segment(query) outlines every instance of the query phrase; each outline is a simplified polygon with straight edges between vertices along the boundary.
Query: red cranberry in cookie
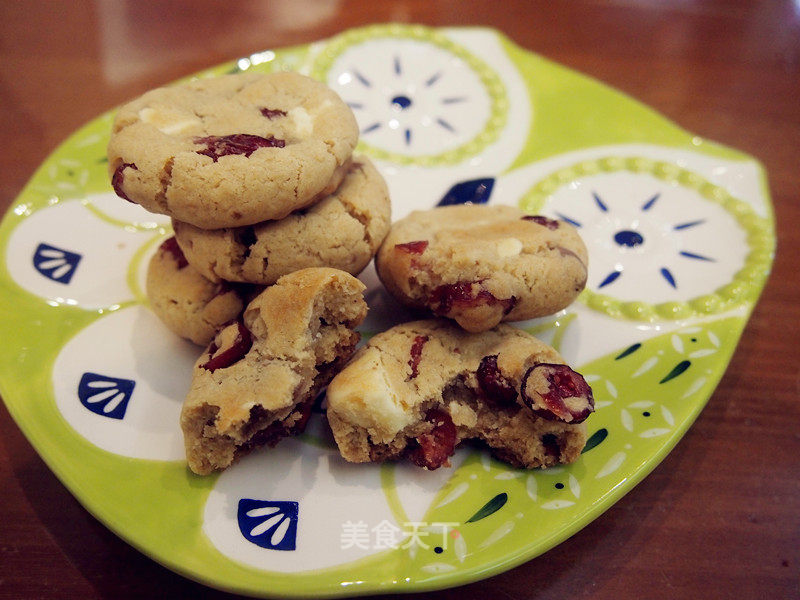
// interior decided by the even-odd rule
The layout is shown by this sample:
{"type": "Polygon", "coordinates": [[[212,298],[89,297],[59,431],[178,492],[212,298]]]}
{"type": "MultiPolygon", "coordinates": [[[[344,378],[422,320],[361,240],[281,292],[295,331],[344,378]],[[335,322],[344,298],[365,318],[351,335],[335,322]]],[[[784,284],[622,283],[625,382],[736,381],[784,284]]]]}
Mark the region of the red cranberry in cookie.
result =
{"type": "Polygon", "coordinates": [[[594,411],[594,401],[591,387],[581,375],[566,365],[541,363],[529,368],[524,376],[521,389],[523,401],[538,415],[546,419],[555,419],[570,423],[581,423],[594,411]]]}
{"type": "Polygon", "coordinates": [[[586,248],[574,225],[539,215],[528,215],[514,206],[474,204],[441,206],[425,211],[415,211],[394,223],[375,260],[377,273],[388,292],[404,305],[454,320],[466,331],[476,333],[492,329],[502,322],[520,321],[553,314],[569,306],[585,286],[588,260],[586,248]]]}

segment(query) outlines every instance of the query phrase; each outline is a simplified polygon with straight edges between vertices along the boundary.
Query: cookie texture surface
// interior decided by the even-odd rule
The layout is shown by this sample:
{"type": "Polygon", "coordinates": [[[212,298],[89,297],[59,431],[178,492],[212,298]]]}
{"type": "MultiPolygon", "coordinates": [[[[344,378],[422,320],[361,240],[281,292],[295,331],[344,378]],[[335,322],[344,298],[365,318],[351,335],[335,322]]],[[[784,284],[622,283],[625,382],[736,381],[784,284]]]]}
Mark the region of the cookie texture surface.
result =
{"type": "Polygon", "coordinates": [[[555,350],[522,330],[504,324],[484,333],[470,334],[444,318],[403,323],[373,337],[332,381],[327,390],[327,417],[342,456],[350,462],[366,462],[407,457],[415,463],[431,470],[446,464],[460,442],[469,438],[483,441],[498,458],[518,467],[544,467],[576,461],[586,442],[585,420],[595,408],[591,389],[581,375],[569,368],[555,350]]]}
{"type": "Polygon", "coordinates": [[[189,467],[197,474],[207,474],[227,467],[240,456],[256,447],[275,444],[284,437],[302,432],[310,415],[315,397],[352,354],[360,336],[353,330],[364,318],[367,308],[363,296],[364,284],[343,271],[325,268],[312,268],[291,273],[266,289],[247,306],[241,320],[221,330],[195,364],[191,386],[182,408],[181,423],[189,467]]]}
{"type": "Polygon", "coordinates": [[[361,272],[373,257],[389,230],[391,214],[390,199],[385,181],[369,160],[363,157],[353,159],[341,186],[333,193],[307,209],[297,211],[282,219],[244,227],[205,230],[173,219],[175,235],[190,264],[208,279],[271,284],[284,274],[307,267],[327,266],[343,270],[355,275],[361,272]]]}
{"type": "Polygon", "coordinates": [[[153,212],[169,215],[202,228],[241,226],[283,217],[326,196],[338,187],[358,138],[358,128],[351,110],[328,86],[296,73],[280,72],[268,74],[245,73],[202,79],[150,91],[119,109],[114,121],[108,149],[109,168],[113,187],[120,196],[153,212]]]}
{"type": "Polygon", "coordinates": [[[485,331],[504,321],[518,321],[555,313],[573,302],[586,284],[588,258],[586,248],[575,228],[565,222],[527,214],[515,207],[498,205],[459,205],[440,207],[426,211],[416,211],[393,225],[376,257],[376,266],[379,277],[389,292],[406,306],[429,310],[436,315],[454,319],[464,329],[471,332],[485,331]]]}
{"type": "Polygon", "coordinates": [[[187,262],[174,237],[170,237],[161,244],[149,262],[146,280],[146,290],[151,308],[158,318],[174,333],[199,345],[207,345],[222,326],[239,317],[244,309],[247,299],[253,297],[262,288],[258,286],[231,285],[226,282],[214,282],[204,277],[187,262]]]}

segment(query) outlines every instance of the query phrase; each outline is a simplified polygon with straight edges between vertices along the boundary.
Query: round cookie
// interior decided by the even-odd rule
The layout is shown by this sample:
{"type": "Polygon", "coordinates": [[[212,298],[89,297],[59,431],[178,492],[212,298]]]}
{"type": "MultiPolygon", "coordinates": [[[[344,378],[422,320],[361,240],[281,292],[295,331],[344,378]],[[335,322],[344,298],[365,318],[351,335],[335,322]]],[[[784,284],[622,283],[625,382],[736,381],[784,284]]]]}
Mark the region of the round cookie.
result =
{"type": "Polygon", "coordinates": [[[377,273],[387,290],[402,303],[414,308],[424,308],[439,316],[451,317],[464,329],[471,332],[485,331],[504,321],[518,321],[551,314],[569,305],[585,286],[587,274],[587,250],[576,229],[567,223],[540,216],[531,216],[514,207],[498,205],[459,205],[440,207],[426,211],[416,211],[394,224],[376,256],[377,273]]]}
{"type": "Polygon", "coordinates": [[[333,267],[357,275],[365,268],[390,229],[390,201],[386,184],[381,175],[368,159],[360,157],[353,160],[342,184],[335,192],[309,208],[291,214],[283,219],[244,227],[206,230],[175,220],[173,226],[177,240],[190,264],[208,279],[270,284],[283,275],[302,268],[321,266],[333,267]]]}
{"type": "Polygon", "coordinates": [[[241,226],[283,217],[326,196],[338,187],[358,138],[358,128],[351,110],[328,86],[297,73],[281,72],[267,74],[245,73],[202,79],[151,91],[118,109],[108,147],[109,169],[115,193],[153,212],[169,215],[202,228],[241,226]]]}
{"type": "Polygon", "coordinates": [[[275,444],[284,437],[302,432],[309,418],[314,401],[319,392],[351,356],[361,336],[353,330],[365,317],[368,308],[363,297],[365,286],[353,276],[342,271],[326,268],[311,268],[297,271],[283,277],[252,300],[245,310],[242,319],[220,330],[195,364],[190,389],[182,407],[181,422],[189,468],[199,475],[226,468],[239,457],[257,447],[275,444]]]}
{"type": "Polygon", "coordinates": [[[445,318],[403,323],[373,337],[331,382],[327,390],[327,416],[342,457],[351,462],[367,462],[406,457],[419,466],[432,469],[445,465],[459,443],[470,438],[484,441],[498,458],[518,467],[533,468],[576,461],[587,440],[584,421],[595,408],[591,389],[582,376],[567,366],[558,352],[524,331],[506,324],[482,333],[467,333],[445,318]]]}
{"type": "Polygon", "coordinates": [[[170,237],[162,243],[149,262],[146,281],[146,289],[152,310],[169,329],[178,335],[200,345],[206,346],[222,326],[239,317],[246,304],[246,298],[255,294],[260,288],[253,286],[233,286],[223,282],[216,283],[207,279],[189,265],[174,238],[170,237]]]}

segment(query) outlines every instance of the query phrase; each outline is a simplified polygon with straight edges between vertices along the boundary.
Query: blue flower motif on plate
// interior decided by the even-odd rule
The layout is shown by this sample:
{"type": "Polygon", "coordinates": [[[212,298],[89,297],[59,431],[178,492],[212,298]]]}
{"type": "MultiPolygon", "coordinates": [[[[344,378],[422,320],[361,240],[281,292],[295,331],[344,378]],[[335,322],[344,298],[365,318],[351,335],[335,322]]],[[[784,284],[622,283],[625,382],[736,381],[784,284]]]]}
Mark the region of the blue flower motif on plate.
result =
{"type": "Polygon", "coordinates": [[[467,50],[446,36],[417,27],[392,26],[388,27],[375,26],[370,37],[344,35],[336,39],[320,54],[312,68],[312,74],[324,81],[342,97],[354,112],[361,131],[361,150],[381,159],[406,164],[453,164],[479,153],[495,139],[505,126],[508,107],[505,87],[495,71],[467,50]]]}
{"type": "Polygon", "coordinates": [[[101,416],[120,420],[124,418],[135,384],[134,380],[116,378],[89,372],[82,375],[78,388],[78,397],[82,405],[90,411],[101,416]]]}
{"type": "Polygon", "coordinates": [[[55,247],[41,242],[37,247],[33,257],[33,264],[35,269],[44,276],[59,283],[69,284],[73,276],[82,257],[79,254],[55,247]]]}
{"type": "Polygon", "coordinates": [[[271,501],[243,498],[238,503],[237,519],[240,531],[247,540],[263,548],[276,550],[291,551],[296,549],[296,543],[299,503],[291,501],[271,501]]]}
{"type": "MultiPolygon", "coordinates": [[[[616,247],[623,253],[632,249],[640,247],[647,248],[647,238],[640,228],[641,218],[653,208],[661,197],[661,193],[657,192],[641,204],[638,216],[635,212],[627,218],[631,221],[616,228],[612,233],[609,247],[616,247]]],[[[611,271],[606,274],[597,286],[598,289],[606,288],[621,278],[624,271],[623,263],[618,262],[611,271]]],[[[603,199],[597,191],[591,191],[591,197],[598,212],[606,218],[613,217],[613,212],[609,207],[609,203],[603,199]]],[[[678,281],[672,270],[667,265],[660,265],[655,268],[664,282],[674,289],[678,289],[678,281]]],[[[677,255],[684,258],[708,262],[714,262],[715,258],[687,250],[677,249],[677,255]]],[[[674,224],[669,227],[675,232],[686,230],[700,226],[705,223],[705,219],[698,219],[674,224]]],[[[557,216],[575,226],[581,228],[582,222],[572,216],[556,211],[557,216]]]]}
{"type": "Polygon", "coordinates": [[[552,215],[578,227],[591,257],[587,285],[579,299],[589,307],[612,316],[646,321],[683,318],[696,314],[718,313],[743,304],[755,288],[751,285],[762,276],[763,257],[769,257],[772,234],[769,223],[746,203],[711,181],[674,163],[632,156],[610,157],[580,162],[557,170],[535,184],[520,201],[527,212],[552,215]]]}

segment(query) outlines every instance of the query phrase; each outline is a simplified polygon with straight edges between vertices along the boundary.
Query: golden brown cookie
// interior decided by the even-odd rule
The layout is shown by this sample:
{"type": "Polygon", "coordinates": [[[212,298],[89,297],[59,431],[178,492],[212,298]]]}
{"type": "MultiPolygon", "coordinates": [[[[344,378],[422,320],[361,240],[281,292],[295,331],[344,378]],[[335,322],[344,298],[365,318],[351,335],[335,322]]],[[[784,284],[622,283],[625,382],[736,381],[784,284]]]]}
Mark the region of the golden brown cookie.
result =
{"type": "Polygon", "coordinates": [[[379,277],[389,292],[406,306],[427,309],[436,315],[452,318],[467,331],[478,332],[492,328],[502,321],[518,321],[551,314],[568,306],[586,285],[588,258],[586,248],[575,228],[565,222],[527,214],[515,207],[498,205],[460,205],[440,207],[426,211],[416,211],[394,224],[375,258],[379,277]]]}
{"type": "Polygon", "coordinates": [[[208,279],[270,284],[283,275],[307,267],[326,266],[343,270],[356,275],[364,269],[372,258],[389,230],[391,215],[390,200],[385,180],[366,157],[354,158],[343,182],[337,190],[316,204],[281,219],[244,227],[206,230],[173,219],[175,235],[189,263],[208,279]]]}
{"type": "Polygon", "coordinates": [[[518,467],[535,468],[576,461],[587,440],[584,421],[595,408],[591,389],[582,376],[567,366],[556,351],[524,331],[504,324],[483,333],[470,334],[444,318],[403,323],[373,337],[327,387],[327,416],[342,457],[351,462],[365,462],[406,457],[429,470],[444,465],[462,440],[477,439],[485,442],[498,458],[518,467]]]}
{"type": "Polygon", "coordinates": [[[207,474],[227,467],[240,456],[259,446],[273,445],[286,436],[302,432],[309,417],[315,397],[352,354],[360,336],[353,329],[364,319],[367,309],[363,296],[364,285],[354,277],[342,271],[326,268],[310,268],[287,275],[259,295],[248,305],[241,320],[222,329],[195,364],[191,386],[182,409],[181,422],[189,467],[197,474],[207,474]]]}
{"type": "Polygon", "coordinates": [[[268,74],[244,73],[197,80],[151,91],[118,109],[108,147],[109,169],[116,194],[153,212],[166,214],[202,228],[241,226],[283,217],[330,194],[338,187],[358,138],[358,128],[351,110],[335,93],[321,83],[296,73],[280,72],[268,74]]]}
{"type": "Polygon", "coordinates": [[[258,286],[232,285],[224,281],[214,282],[204,277],[187,262],[174,237],[170,237],[163,242],[149,262],[146,283],[146,289],[151,309],[168,328],[178,335],[202,346],[207,345],[221,327],[238,318],[244,309],[248,298],[252,298],[262,288],[258,286]]]}

